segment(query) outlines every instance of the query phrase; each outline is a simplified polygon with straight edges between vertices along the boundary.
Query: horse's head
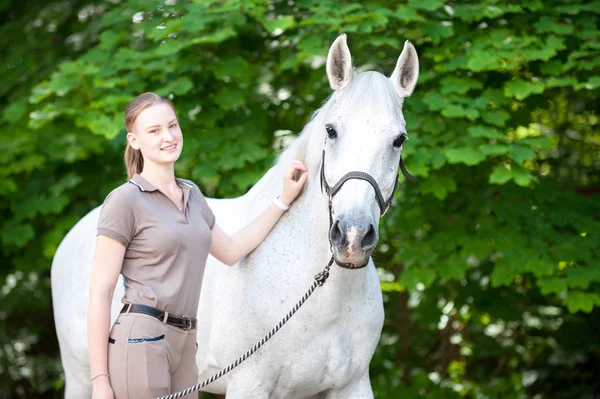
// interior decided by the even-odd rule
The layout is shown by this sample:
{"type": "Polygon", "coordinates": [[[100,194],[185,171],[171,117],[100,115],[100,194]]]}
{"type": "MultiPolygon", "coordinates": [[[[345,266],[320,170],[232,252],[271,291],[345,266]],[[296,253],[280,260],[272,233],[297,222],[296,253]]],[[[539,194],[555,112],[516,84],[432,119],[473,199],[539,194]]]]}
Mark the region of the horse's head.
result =
{"type": "Polygon", "coordinates": [[[327,58],[327,76],[334,92],[327,104],[322,109],[318,118],[325,138],[321,176],[323,186],[329,189],[331,201],[331,226],[329,238],[337,265],[349,268],[358,268],[366,265],[378,241],[379,220],[387,208],[395,190],[399,169],[403,169],[401,158],[403,143],[407,136],[405,120],[402,111],[403,100],[413,92],[418,76],[418,56],[412,44],[407,41],[390,78],[376,72],[357,73],[353,70],[351,57],[345,35],[340,35],[332,45],[327,58]]]}

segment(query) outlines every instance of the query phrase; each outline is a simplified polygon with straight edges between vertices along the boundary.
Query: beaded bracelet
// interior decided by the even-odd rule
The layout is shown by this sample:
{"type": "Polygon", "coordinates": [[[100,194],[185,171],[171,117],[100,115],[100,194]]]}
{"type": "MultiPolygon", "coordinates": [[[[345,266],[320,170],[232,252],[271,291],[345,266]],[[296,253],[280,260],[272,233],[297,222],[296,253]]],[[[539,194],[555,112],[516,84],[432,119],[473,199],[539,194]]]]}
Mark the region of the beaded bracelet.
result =
{"type": "Polygon", "coordinates": [[[108,377],[109,377],[109,374],[107,373],[100,373],[98,374],[97,374],[91,378],[91,382],[92,381],[98,377],[104,375],[108,377]]]}
{"type": "Polygon", "coordinates": [[[272,200],[273,203],[282,210],[285,211],[287,211],[289,208],[290,207],[282,203],[279,199],[274,197],[272,200]]]}

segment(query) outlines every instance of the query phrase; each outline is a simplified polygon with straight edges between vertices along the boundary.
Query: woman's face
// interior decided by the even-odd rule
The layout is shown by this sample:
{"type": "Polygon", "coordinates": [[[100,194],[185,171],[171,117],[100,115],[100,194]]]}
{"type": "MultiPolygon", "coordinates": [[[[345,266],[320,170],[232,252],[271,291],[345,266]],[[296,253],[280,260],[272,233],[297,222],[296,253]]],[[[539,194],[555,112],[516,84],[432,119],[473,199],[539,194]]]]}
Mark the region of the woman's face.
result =
{"type": "Polygon", "coordinates": [[[182,133],[175,113],[169,105],[164,103],[151,106],[143,110],[138,116],[134,123],[133,132],[128,132],[127,137],[130,145],[135,149],[139,149],[143,156],[145,163],[150,162],[160,165],[173,164],[179,157],[182,151],[183,141],[182,133]]]}

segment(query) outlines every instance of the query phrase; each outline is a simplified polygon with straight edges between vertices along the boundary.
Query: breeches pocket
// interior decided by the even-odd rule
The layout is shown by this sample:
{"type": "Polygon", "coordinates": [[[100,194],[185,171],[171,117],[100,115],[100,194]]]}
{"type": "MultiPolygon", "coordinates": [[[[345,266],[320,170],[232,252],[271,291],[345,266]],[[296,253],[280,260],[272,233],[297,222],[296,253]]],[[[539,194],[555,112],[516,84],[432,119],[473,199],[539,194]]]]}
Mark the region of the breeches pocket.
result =
{"type": "Polygon", "coordinates": [[[166,339],[163,324],[154,320],[141,317],[132,317],[128,315],[120,315],[112,328],[109,336],[108,355],[108,363],[111,382],[116,398],[125,398],[144,397],[148,395],[161,395],[170,389],[171,379],[166,339]]]}
{"type": "MultiPolygon", "coordinates": [[[[164,346],[160,344],[160,340],[142,340],[134,337],[135,341],[130,340],[128,343],[128,362],[131,367],[128,374],[145,381],[147,387],[164,389],[169,387],[170,381],[170,375],[168,365],[168,361],[164,346]]],[[[148,337],[152,339],[157,337],[148,337]]]]}

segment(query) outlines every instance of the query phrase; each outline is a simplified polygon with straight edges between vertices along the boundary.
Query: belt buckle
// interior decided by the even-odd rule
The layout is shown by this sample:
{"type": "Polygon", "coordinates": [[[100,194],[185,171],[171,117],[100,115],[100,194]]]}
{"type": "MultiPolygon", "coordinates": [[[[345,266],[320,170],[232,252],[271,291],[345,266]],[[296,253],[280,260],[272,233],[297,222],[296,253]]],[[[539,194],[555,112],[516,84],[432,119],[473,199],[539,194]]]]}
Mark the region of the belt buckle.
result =
{"type": "Polygon", "coordinates": [[[192,326],[192,322],[190,317],[186,316],[182,316],[182,317],[184,324],[182,328],[184,330],[190,330],[192,326]]]}

